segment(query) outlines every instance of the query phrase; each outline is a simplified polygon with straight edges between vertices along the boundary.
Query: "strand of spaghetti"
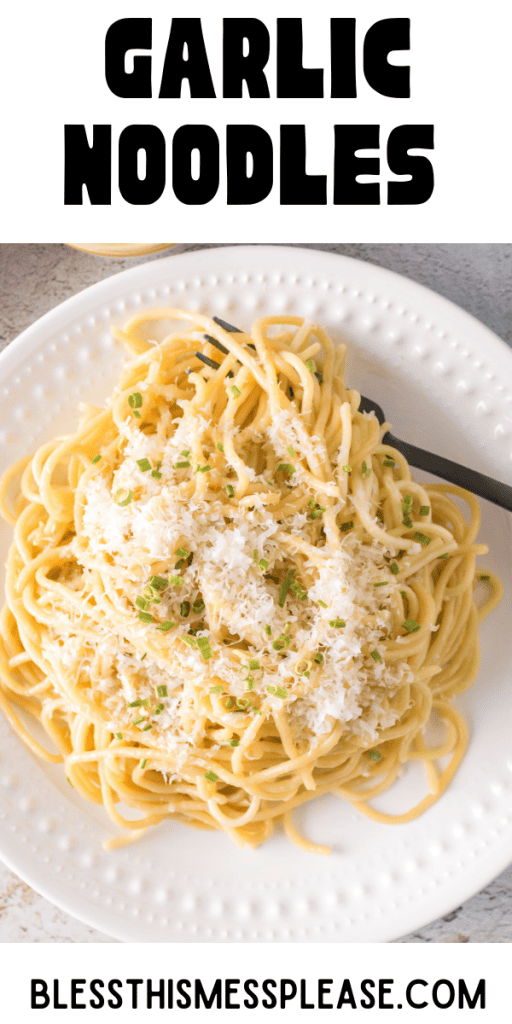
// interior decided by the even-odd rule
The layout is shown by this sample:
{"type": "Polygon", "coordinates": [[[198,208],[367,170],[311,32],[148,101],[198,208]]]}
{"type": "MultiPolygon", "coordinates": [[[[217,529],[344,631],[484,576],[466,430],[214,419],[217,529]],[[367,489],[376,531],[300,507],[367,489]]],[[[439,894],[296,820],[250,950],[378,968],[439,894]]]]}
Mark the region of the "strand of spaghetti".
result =
{"type": "Polygon", "coordinates": [[[435,706],[439,706],[444,714],[453,716],[456,721],[458,732],[457,744],[449,764],[440,775],[436,791],[427,795],[412,808],[403,814],[390,815],[378,811],[364,803],[354,803],[354,807],[363,814],[375,821],[391,824],[402,824],[413,820],[418,817],[433,804],[446,789],[459,767],[467,747],[468,735],[467,728],[463,719],[451,706],[434,701],[435,706]]]}
{"type": "Polygon", "coordinates": [[[327,846],[315,843],[307,839],[298,832],[292,820],[291,812],[286,812],[283,817],[283,823],[286,834],[293,844],[306,852],[322,855],[331,855],[331,849],[327,846]]]}

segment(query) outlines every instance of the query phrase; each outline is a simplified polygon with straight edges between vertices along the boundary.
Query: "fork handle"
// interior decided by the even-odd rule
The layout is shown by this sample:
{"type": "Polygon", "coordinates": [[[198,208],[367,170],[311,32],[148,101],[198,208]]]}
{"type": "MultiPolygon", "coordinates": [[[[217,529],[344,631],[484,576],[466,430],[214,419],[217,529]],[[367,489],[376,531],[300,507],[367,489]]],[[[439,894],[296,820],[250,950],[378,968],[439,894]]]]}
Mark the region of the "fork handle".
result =
{"type": "Polygon", "coordinates": [[[430,453],[395,437],[388,431],[383,438],[383,443],[388,444],[399,451],[411,465],[431,473],[472,492],[512,512],[512,487],[478,472],[460,465],[444,457],[430,453]]]}

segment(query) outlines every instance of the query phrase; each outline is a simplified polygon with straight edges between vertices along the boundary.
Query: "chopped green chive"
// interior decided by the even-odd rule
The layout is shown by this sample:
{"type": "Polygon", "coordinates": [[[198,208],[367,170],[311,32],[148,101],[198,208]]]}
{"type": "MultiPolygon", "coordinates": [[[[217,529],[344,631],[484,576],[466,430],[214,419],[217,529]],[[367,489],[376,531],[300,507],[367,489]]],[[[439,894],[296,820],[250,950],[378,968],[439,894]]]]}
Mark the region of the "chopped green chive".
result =
{"type": "Polygon", "coordinates": [[[183,547],[181,547],[176,550],[175,554],[180,557],[186,559],[190,558],[191,551],[183,547]]]}
{"type": "Polygon", "coordinates": [[[66,780],[71,787],[71,788],[75,788],[74,787],[71,781],[68,776],[66,776],[66,780]]]}
{"type": "Polygon", "coordinates": [[[304,600],[308,597],[307,592],[297,583],[295,582],[291,584],[290,589],[298,596],[300,600],[304,600]]]}
{"type": "Polygon", "coordinates": [[[210,687],[209,693],[222,693],[223,689],[222,685],[218,686],[210,687]]]}
{"type": "Polygon", "coordinates": [[[155,707],[154,712],[157,715],[161,714],[161,713],[164,709],[164,705],[161,703],[155,707]]]}
{"type": "Polygon", "coordinates": [[[391,572],[394,576],[398,574],[400,570],[398,565],[396,562],[392,562],[389,567],[391,572]]]}
{"type": "Polygon", "coordinates": [[[371,468],[368,467],[366,461],[362,461],[362,476],[364,479],[368,477],[369,476],[371,472],[371,468]]]}
{"type": "Polygon", "coordinates": [[[267,692],[274,696],[276,696],[283,700],[288,697],[288,691],[283,687],[278,686],[276,687],[271,686],[267,686],[267,692]]]}
{"type": "Polygon", "coordinates": [[[230,389],[235,398],[239,398],[241,396],[241,392],[236,385],[232,385],[230,389]]]}
{"type": "Polygon", "coordinates": [[[141,408],[143,403],[142,395],[138,392],[134,392],[128,396],[128,403],[130,408],[134,409],[141,408]]]}
{"type": "Polygon", "coordinates": [[[424,534],[418,531],[417,530],[413,536],[413,540],[420,543],[423,546],[427,546],[431,543],[431,538],[424,534]]]}
{"type": "Polygon", "coordinates": [[[246,690],[251,691],[254,689],[255,683],[254,678],[251,677],[246,680],[247,684],[246,690]]]}
{"type": "Polygon", "coordinates": [[[315,373],[317,369],[314,359],[311,358],[306,360],[305,364],[307,368],[310,372],[315,373]]]}
{"type": "Polygon", "coordinates": [[[134,410],[133,413],[134,417],[139,418],[141,418],[141,414],[138,411],[134,410]]]}
{"type": "Polygon", "coordinates": [[[190,603],[191,602],[185,601],[180,604],[180,615],[183,617],[188,617],[188,616],[190,612],[190,603]]]}
{"type": "Polygon", "coordinates": [[[140,661],[143,661],[147,656],[147,652],[146,652],[141,656],[140,661]]]}
{"type": "Polygon", "coordinates": [[[214,772],[210,770],[206,772],[205,773],[204,777],[209,781],[214,782],[219,781],[219,776],[214,773],[214,772]]]}
{"type": "Polygon", "coordinates": [[[265,624],[264,631],[267,637],[271,637],[272,633],[271,627],[270,625],[266,625],[265,624]]]}
{"type": "Polygon", "coordinates": [[[428,516],[430,512],[430,506],[420,506],[419,512],[420,516],[428,516]]]}
{"type": "Polygon", "coordinates": [[[182,640],[186,643],[191,647],[193,648],[197,648],[197,640],[192,636],[187,634],[185,635],[181,635],[180,638],[182,640]]]}
{"type": "Polygon", "coordinates": [[[348,464],[346,464],[342,466],[343,473],[344,472],[350,474],[352,473],[352,469],[350,465],[348,464]]]}
{"type": "Polygon", "coordinates": [[[180,455],[186,458],[187,457],[190,455],[190,450],[184,450],[180,452],[180,455]]]}
{"type": "Polygon", "coordinates": [[[402,595],[404,605],[405,615],[408,616],[409,610],[409,600],[407,592],[405,590],[401,591],[400,590],[401,597],[402,595]]]}
{"type": "Polygon", "coordinates": [[[198,472],[203,473],[210,472],[211,470],[211,466],[207,464],[207,465],[200,467],[202,466],[197,466],[195,472],[196,473],[198,472]]]}
{"type": "Polygon", "coordinates": [[[281,585],[279,592],[278,603],[279,607],[284,607],[284,606],[289,589],[296,571],[296,569],[292,569],[287,576],[281,585]]]}
{"type": "Polygon", "coordinates": [[[354,525],[354,521],[351,521],[353,520],[340,524],[340,531],[343,533],[353,529],[354,525]]]}
{"type": "Polygon", "coordinates": [[[175,463],[173,468],[178,468],[180,469],[185,468],[189,468],[190,466],[190,462],[188,461],[180,461],[180,462],[175,463]]]}
{"type": "Polygon", "coordinates": [[[192,603],[192,609],[195,614],[199,614],[205,609],[205,605],[204,601],[200,597],[192,603]]]}
{"type": "Polygon", "coordinates": [[[235,702],[234,701],[231,697],[228,697],[225,703],[225,708],[229,710],[233,707],[235,702]]]}
{"type": "Polygon", "coordinates": [[[291,638],[282,633],[272,644],[273,649],[277,651],[281,651],[289,646],[291,642],[291,638]]]}
{"type": "Polygon", "coordinates": [[[229,483],[226,487],[226,489],[228,496],[232,498],[235,494],[234,489],[229,483]]]}
{"type": "Polygon", "coordinates": [[[163,698],[167,697],[168,695],[168,690],[167,685],[163,684],[157,686],[157,693],[158,697],[163,698]]]}
{"type": "Polygon", "coordinates": [[[156,470],[152,470],[151,475],[154,479],[160,480],[162,477],[162,473],[155,469],[156,470]]]}
{"type": "Polygon", "coordinates": [[[370,750],[369,752],[368,750],[368,755],[372,760],[376,761],[376,762],[381,760],[382,756],[380,752],[376,750],[370,750]]]}
{"type": "Polygon", "coordinates": [[[120,506],[127,506],[132,501],[133,497],[133,492],[124,488],[119,488],[114,495],[114,502],[120,506]]]}
{"type": "Polygon", "coordinates": [[[115,735],[118,740],[123,740],[123,734],[119,732],[118,731],[115,735]]]}
{"type": "Polygon", "coordinates": [[[267,560],[263,558],[259,560],[258,564],[258,568],[262,571],[266,571],[268,568],[269,564],[267,560]]]}
{"type": "Polygon", "coordinates": [[[445,553],[439,556],[438,555],[438,560],[446,559],[450,558],[449,553],[445,553]]]}
{"type": "Polygon", "coordinates": [[[291,457],[297,457],[297,452],[293,449],[294,448],[290,445],[286,447],[286,450],[291,457]]]}
{"type": "Polygon", "coordinates": [[[406,494],[403,499],[401,503],[402,507],[402,516],[403,514],[402,524],[408,528],[411,528],[413,524],[412,523],[411,515],[413,498],[411,494],[406,494]]]}
{"type": "Polygon", "coordinates": [[[144,611],[147,611],[150,605],[150,601],[142,596],[137,596],[135,603],[138,607],[144,611]]]}
{"type": "Polygon", "coordinates": [[[248,666],[250,671],[257,670],[261,668],[261,667],[260,663],[258,659],[249,659],[248,666]]]}
{"type": "Polygon", "coordinates": [[[224,453],[224,447],[222,443],[218,442],[217,441],[216,447],[218,451],[224,453]]]}
{"type": "Polygon", "coordinates": [[[143,703],[141,699],[138,699],[128,704],[127,706],[131,708],[136,707],[141,707],[143,703]]]}
{"type": "Polygon", "coordinates": [[[172,585],[180,587],[183,586],[184,581],[182,576],[174,575],[173,575],[169,577],[169,584],[172,585]]]}
{"type": "Polygon", "coordinates": [[[210,645],[209,639],[206,637],[197,637],[197,647],[199,650],[203,659],[203,660],[207,661],[213,656],[213,652],[210,645]]]}
{"type": "Polygon", "coordinates": [[[229,741],[229,745],[232,747],[238,747],[239,745],[239,741],[237,738],[233,738],[229,741]]]}
{"type": "Polygon", "coordinates": [[[150,724],[149,724],[143,727],[142,731],[148,731],[152,729],[152,725],[150,724]]]}
{"type": "Polygon", "coordinates": [[[151,468],[151,464],[148,458],[142,458],[144,459],[136,460],[138,465],[141,472],[148,472],[151,468]]]}
{"type": "Polygon", "coordinates": [[[141,762],[140,767],[142,771],[146,766],[147,764],[147,759],[145,759],[141,762]]]}
{"type": "Polygon", "coordinates": [[[133,721],[133,726],[135,726],[145,721],[145,720],[144,716],[141,716],[133,721]]]}
{"type": "Polygon", "coordinates": [[[416,632],[420,630],[420,624],[416,622],[417,621],[411,618],[408,618],[403,624],[403,628],[405,628],[408,633],[412,633],[416,632]]]}
{"type": "Polygon", "coordinates": [[[479,575],[478,573],[478,578],[480,581],[487,582],[491,580],[491,576],[488,574],[484,574],[480,573],[479,575]]]}
{"type": "Polygon", "coordinates": [[[395,468],[395,460],[390,458],[384,458],[383,461],[383,466],[389,467],[391,468],[395,468]]]}
{"type": "Polygon", "coordinates": [[[379,653],[375,648],[374,650],[370,652],[370,655],[375,662],[377,663],[382,661],[381,655],[379,653]]]}
{"type": "Polygon", "coordinates": [[[329,620],[329,626],[333,628],[343,628],[347,625],[346,624],[345,620],[339,619],[329,620]]]}
{"type": "Polygon", "coordinates": [[[167,620],[155,627],[162,632],[166,632],[170,630],[175,627],[176,623],[173,621],[167,620]]]}
{"type": "MultiPolygon", "coordinates": [[[[309,513],[307,518],[315,519],[321,516],[326,510],[325,508],[319,505],[315,501],[314,505],[315,505],[309,513]]],[[[310,506],[311,508],[311,501],[310,506]]]]}
{"type": "Polygon", "coordinates": [[[91,459],[92,464],[95,464],[99,462],[101,458],[101,456],[102,455],[98,454],[96,456],[91,459]]]}
{"type": "Polygon", "coordinates": [[[318,600],[317,603],[319,606],[325,609],[329,606],[324,602],[322,600],[318,600]]]}
{"type": "Polygon", "coordinates": [[[290,464],[280,463],[277,467],[277,472],[285,472],[288,476],[292,476],[295,472],[295,467],[290,464]]]}
{"type": "Polygon", "coordinates": [[[150,623],[154,622],[153,615],[147,612],[143,611],[139,611],[139,620],[145,623],[150,623]]]}
{"type": "Polygon", "coordinates": [[[374,583],[374,588],[383,587],[381,586],[387,585],[387,582],[389,581],[384,581],[380,582],[374,583]]]}
{"type": "Polygon", "coordinates": [[[152,575],[149,581],[149,586],[159,591],[164,590],[168,585],[168,579],[163,577],[152,575]]]}
{"type": "Polygon", "coordinates": [[[314,657],[314,662],[320,664],[322,663],[324,659],[322,654],[319,651],[314,657]]]}

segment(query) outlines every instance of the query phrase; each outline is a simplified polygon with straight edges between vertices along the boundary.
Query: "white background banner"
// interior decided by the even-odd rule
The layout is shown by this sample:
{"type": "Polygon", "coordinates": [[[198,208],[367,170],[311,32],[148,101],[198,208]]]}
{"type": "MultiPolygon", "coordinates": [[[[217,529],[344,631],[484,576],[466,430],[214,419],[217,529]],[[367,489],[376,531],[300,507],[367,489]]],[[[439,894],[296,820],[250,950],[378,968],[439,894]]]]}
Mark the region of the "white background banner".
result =
{"type": "MultiPolygon", "coordinates": [[[[71,237],[144,241],[151,237],[177,241],[399,241],[509,241],[512,217],[509,179],[511,162],[509,46],[512,9],[501,0],[487,0],[486,5],[440,0],[418,5],[402,0],[318,0],[314,5],[275,0],[174,3],[120,0],[78,6],[66,0],[50,0],[43,4],[24,0],[8,6],[2,17],[3,158],[0,173],[0,230],[3,241],[57,241],[71,237]],[[270,95],[250,98],[245,84],[239,98],[224,98],[223,80],[243,54],[232,41],[223,57],[223,18],[258,20],[251,52],[270,95]],[[173,18],[199,18],[205,49],[204,60],[195,42],[187,51],[194,82],[209,82],[210,97],[191,97],[186,78],[181,97],[164,96],[176,61],[176,50],[165,60],[173,18]],[[391,51],[389,64],[410,67],[410,98],[380,94],[374,85],[397,78],[386,67],[386,34],[366,35],[373,24],[389,18],[410,20],[410,48],[391,51]],[[123,18],[144,20],[128,31],[126,61],[115,39],[111,67],[125,72],[124,79],[136,93],[150,80],[151,97],[133,99],[115,94],[106,82],[105,41],[110,26],[123,18]],[[109,146],[97,144],[93,160],[100,204],[91,205],[88,191],[78,180],[85,161],[73,135],[65,155],[65,125],[79,126],[83,145],[93,146],[94,125],[111,129],[109,146]],[[236,187],[242,164],[250,178],[253,159],[237,161],[242,145],[241,125],[249,126],[263,199],[241,202],[236,187]],[[400,205],[388,205],[388,183],[407,184],[406,154],[416,184],[432,164],[434,191],[426,201],[402,188],[400,205]],[[317,69],[302,88],[300,38],[302,29],[304,69],[317,69]],[[281,92],[321,92],[315,97],[277,97],[278,73],[281,92]],[[375,186],[353,197],[351,187],[362,170],[358,183],[375,186]],[[388,152],[388,138],[403,125],[402,137],[393,136],[398,152],[388,152]],[[133,75],[134,59],[145,59],[144,73],[133,75]],[[227,126],[231,126],[231,158],[226,153],[227,126]],[[284,24],[278,41],[277,18],[297,20],[284,24]],[[207,138],[200,167],[198,156],[205,130],[207,138]],[[433,128],[434,149],[423,148],[433,128]],[[228,204],[227,164],[233,191],[228,204]],[[71,202],[64,205],[65,175],[71,202]],[[344,96],[354,80],[356,96],[344,96]],[[351,126],[360,125],[354,144],[351,126]],[[198,174],[205,189],[193,186],[198,174]],[[331,45],[330,19],[336,19],[331,45]],[[350,18],[356,22],[353,44],[350,18]],[[338,128],[335,167],[335,124],[338,128]],[[424,126],[420,135],[410,126],[424,126]]],[[[396,24],[388,33],[403,46],[396,24]]]]}
{"type": "Polygon", "coordinates": [[[165,1010],[187,1021],[217,1016],[231,1010],[246,1021],[270,1021],[286,1013],[289,1019],[311,1021],[321,1009],[323,1018],[375,1020],[379,1015],[405,1024],[466,1018],[503,1023],[509,1020],[507,978],[508,946],[495,946],[483,963],[482,951],[489,947],[458,945],[295,945],[283,946],[236,945],[198,946],[127,945],[99,946],[88,945],[59,947],[58,954],[51,945],[24,947],[22,959],[15,947],[3,947],[3,1009],[6,1020],[17,1019],[43,1021],[81,1019],[88,1014],[98,1018],[162,1019],[157,1011],[165,1010]]]}

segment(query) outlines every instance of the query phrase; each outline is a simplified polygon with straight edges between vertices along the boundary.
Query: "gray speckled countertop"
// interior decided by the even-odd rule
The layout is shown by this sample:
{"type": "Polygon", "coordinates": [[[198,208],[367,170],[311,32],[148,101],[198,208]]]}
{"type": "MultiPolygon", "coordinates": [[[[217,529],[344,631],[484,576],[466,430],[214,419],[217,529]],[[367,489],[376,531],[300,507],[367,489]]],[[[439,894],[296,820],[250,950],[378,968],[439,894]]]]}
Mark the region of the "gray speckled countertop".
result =
{"type": "MultiPolygon", "coordinates": [[[[315,244],[310,247],[362,259],[404,275],[436,291],[471,313],[512,346],[512,244],[435,244],[315,244]]],[[[70,296],[92,284],[137,263],[167,255],[168,252],[142,259],[108,259],[85,254],[57,244],[0,244],[0,349],[43,314],[70,296]]],[[[108,942],[112,940],[56,908],[0,864],[0,942],[108,942]]],[[[444,917],[415,933],[401,938],[400,942],[512,942],[512,866],[480,893],[444,917]]],[[[172,251],[176,253],[204,247],[200,245],[178,245],[172,251]]]]}

